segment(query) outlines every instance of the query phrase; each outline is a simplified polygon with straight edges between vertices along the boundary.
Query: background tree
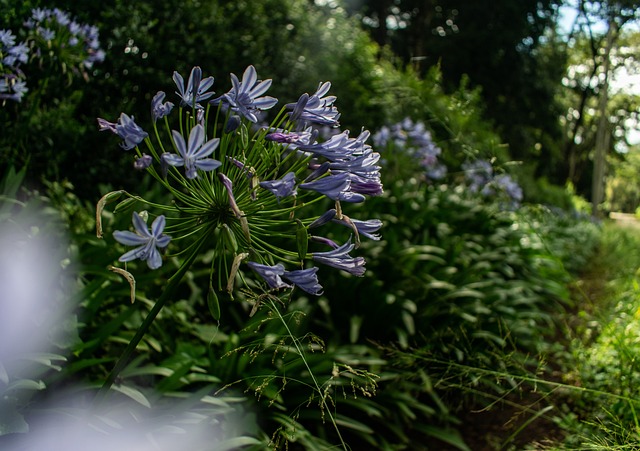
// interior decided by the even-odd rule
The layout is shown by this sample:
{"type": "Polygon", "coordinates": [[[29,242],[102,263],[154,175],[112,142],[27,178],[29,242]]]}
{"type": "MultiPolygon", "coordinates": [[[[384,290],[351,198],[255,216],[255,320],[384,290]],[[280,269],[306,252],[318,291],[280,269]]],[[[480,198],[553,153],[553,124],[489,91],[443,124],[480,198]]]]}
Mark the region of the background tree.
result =
{"type": "Polygon", "coordinates": [[[637,97],[626,89],[623,78],[635,70],[637,49],[635,32],[626,31],[621,28],[634,19],[635,11],[634,2],[589,2],[581,1],[578,6],[578,15],[567,41],[569,61],[567,72],[562,82],[567,89],[562,98],[566,109],[561,121],[565,128],[564,171],[567,180],[575,186],[580,194],[593,197],[594,207],[602,201],[605,171],[605,156],[616,148],[625,147],[625,142],[631,119],[638,114],[637,97]]]}
{"type": "Polygon", "coordinates": [[[566,57],[555,43],[558,38],[553,33],[561,0],[525,0],[516,2],[504,0],[489,3],[470,0],[395,1],[391,0],[364,1],[359,7],[351,7],[352,13],[358,16],[380,44],[388,44],[404,63],[418,66],[423,73],[430,67],[438,65],[442,69],[444,86],[450,91],[467,76],[471,87],[481,87],[486,107],[485,115],[494,122],[515,159],[531,160],[536,166],[537,175],[548,175],[557,180],[559,175],[552,170],[561,158],[559,146],[561,132],[557,119],[561,111],[555,99],[559,88],[566,57]]]}

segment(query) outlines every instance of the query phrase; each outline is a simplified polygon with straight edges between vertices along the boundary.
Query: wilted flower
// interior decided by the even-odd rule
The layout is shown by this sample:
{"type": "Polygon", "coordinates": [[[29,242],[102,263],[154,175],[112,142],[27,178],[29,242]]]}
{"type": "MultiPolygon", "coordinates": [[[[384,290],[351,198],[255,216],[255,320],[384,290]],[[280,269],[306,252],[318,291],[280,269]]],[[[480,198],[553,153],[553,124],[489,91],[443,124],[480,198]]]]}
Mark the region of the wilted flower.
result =
{"type": "Polygon", "coordinates": [[[167,247],[171,238],[163,233],[166,221],[163,215],[158,216],[153,222],[150,233],[146,224],[137,212],[134,212],[132,217],[135,233],[128,231],[116,231],[112,233],[116,240],[122,244],[130,246],[138,246],[138,247],[123,254],[118,260],[122,262],[128,262],[136,259],[145,260],[150,269],[158,269],[162,264],[162,257],[158,249],[167,247]]]}

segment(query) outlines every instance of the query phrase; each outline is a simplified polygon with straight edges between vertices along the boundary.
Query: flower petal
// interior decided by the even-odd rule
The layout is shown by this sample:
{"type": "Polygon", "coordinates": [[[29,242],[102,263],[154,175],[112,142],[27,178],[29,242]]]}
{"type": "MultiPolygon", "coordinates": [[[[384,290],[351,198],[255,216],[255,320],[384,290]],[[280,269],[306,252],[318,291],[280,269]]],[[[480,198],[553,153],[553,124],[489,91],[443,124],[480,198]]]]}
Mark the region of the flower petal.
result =
{"type": "Polygon", "coordinates": [[[152,236],[149,231],[147,225],[140,216],[137,212],[133,212],[132,219],[133,224],[135,229],[138,234],[144,237],[152,237],[152,236]]]}
{"type": "Polygon", "coordinates": [[[140,257],[141,250],[142,252],[144,248],[144,246],[139,247],[131,250],[122,255],[118,260],[121,262],[128,262],[136,259],[140,257]]]}
{"type": "Polygon", "coordinates": [[[139,235],[130,231],[114,231],[113,234],[114,239],[120,243],[129,246],[137,246],[145,244],[148,240],[148,238],[139,235]]]}
{"type": "Polygon", "coordinates": [[[157,239],[162,233],[164,229],[166,224],[166,220],[164,215],[159,215],[153,222],[151,228],[152,232],[151,232],[153,236],[157,239]]]}
{"type": "Polygon", "coordinates": [[[166,164],[170,165],[171,166],[184,166],[185,162],[185,161],[182,157],[178,156],[178,155],[166,153],[162,155],[162,161],[166,164]]]}
{"type": "Polygon", "coordinates": [[[195,159],[200,159],[208,156],[218,147],[220,140],[219,138],[215,138],[208,141],[197,150],[192,156],[195,159]]]}
{"type": "Polygon", "coordinates": [[[204,129],[202,125],[198,124],[191,129],[189,136],[188,143],[187,157],[194,157],[197,150],[201,147],[204,140],[204,129]]]}
{"type": "Polygon", "coordinates": [[[155,269],[159,268],[162,264],[162,257],[161,255],[155,246],[150,249],[149,255],[147,259],[147,264],[150,269],[155,269]]]}
{"type": "Polygon", "coordinates": [[[184,158],[188,157],[187,156],[187,150],[185,141],[183,137],[178,131],[172,130],[172,134],[178,153],[184,158]]]}
{"type": "Polygon", "coordinates": [[[252,64],[245,69],[243,74],[242,83],[242,92],[247,92],[256,83],[257,79],[257,73],[255,68],[252,64]]]}
{"type": "Polygon", "coordinates": [[[272,83],[272,79],[269,79],[262,81],[256,85],[249,91],[249,95],[252,97],[256,97],[261,95],[265,93],[270,87],[272,83]]]}
{"type": "Polygon", "coordinates": [[[171,237],[170,237],[166,235],[161,235],[160,237],[156,238],[156,243],[159,248],[163,248],[167,247],[170,241],[171,241],[171,237]]]}
{"type": "Polygon", "coordinates": [[[196,161],[195,162],[195,166],[199,169],[205,171],[211,171],[216,169],[221,166],[222,163],[220,161],[213,159],[201,159],[196,161]]]}

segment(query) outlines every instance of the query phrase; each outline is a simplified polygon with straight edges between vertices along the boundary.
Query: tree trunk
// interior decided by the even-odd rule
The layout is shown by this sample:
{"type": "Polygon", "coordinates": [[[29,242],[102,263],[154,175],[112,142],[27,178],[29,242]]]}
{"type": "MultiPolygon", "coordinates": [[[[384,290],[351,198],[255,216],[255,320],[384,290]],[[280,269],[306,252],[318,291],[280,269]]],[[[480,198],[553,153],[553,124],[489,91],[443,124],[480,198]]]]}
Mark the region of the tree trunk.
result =
{"type": "Polygon", "coordinates": [[[604,182],[606,170],[606,158],[610,137],[608,135],[610,131],[609,121],[607,113],[610,67],[611,66],[610,57],[611,51],[615,40],[616,28],[617,26],[613,18],[609,18],[606,42],[603,56],[604,60],[603,65],[604,78],[599,97],[598,108],[599,120],[596,135],[593,176],[592,181],[592,210],[594,216],[599,217],[603,214],[599,208],[604,198],[604,182]]]}

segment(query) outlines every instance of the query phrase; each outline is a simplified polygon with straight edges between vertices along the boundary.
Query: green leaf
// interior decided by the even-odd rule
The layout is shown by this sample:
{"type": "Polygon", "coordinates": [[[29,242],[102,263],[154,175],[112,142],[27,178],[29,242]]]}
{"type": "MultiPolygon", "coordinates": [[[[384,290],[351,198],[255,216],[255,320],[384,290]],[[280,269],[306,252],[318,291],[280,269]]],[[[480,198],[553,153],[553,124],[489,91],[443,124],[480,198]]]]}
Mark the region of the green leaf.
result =
{"type": "Polygon", "coordinates": [[[127,198],[117,204],[113,212],[115,214],[128,210],[134,203],[138,201],[138,199],[136,198],[127,198]]]}
{"type": "Polygon", "coordinates": [[[361,432],[368,434],[375,434],[375,431],[365,424],[348,417],[339,414],[335,416],[335,421],[337,425],[342,426],[361,432]]]}
{"type": "Polygon", "coordinates": [[[451,430],[428,425],[421,425],[419,424],[415,427],[427,435],[438,439],[453,446],[462,451],[472,451],[466,444],[460,435],[458,431],[451,430]]]}
{"type": "Polygon", "coordinates": [[[210,314],[211,312],[213,318],[217,321],[219,321],[221,316],[221,312],[218,297],[212,285],[210,283],[207,299],[207,304],[209,308],[210,314]]]}
{"type": "Polygon", "coordinates": [[[150,403],[144,394],[137,389],[130,386],[121,385],[115,385],[115,384],[111,387],[116,391],[121,393],[142,405],[146,407],[151,408],[151,404],[150,403]]]}
{"type": "Polygon", "coordinates": [[[232,253],[237,253],[238,249],[237,239],[236,239],[235,235],[231,229],[228,225],[223,223],[221,226],[223,239],[226,246],[232,253]]]}

